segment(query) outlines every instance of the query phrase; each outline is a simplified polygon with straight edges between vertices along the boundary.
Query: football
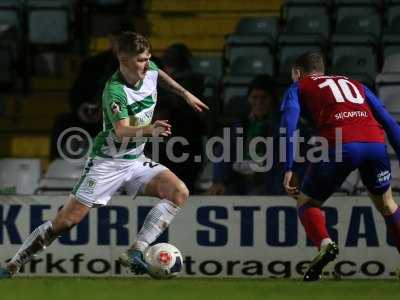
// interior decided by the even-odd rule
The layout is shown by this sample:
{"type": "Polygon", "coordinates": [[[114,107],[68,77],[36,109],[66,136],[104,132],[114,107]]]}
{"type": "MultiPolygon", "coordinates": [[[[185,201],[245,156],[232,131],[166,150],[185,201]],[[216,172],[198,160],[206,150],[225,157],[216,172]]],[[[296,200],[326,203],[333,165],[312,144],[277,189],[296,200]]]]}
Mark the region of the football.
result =
{"type": "Polygon", "coordinates": [[[182,255],[180,251],[174,246],[170,244],[166,243],[160,243],[152,246],[147,249],[144,254],[144,258],[149,267],[149,275],[156,279],[169,279],[177,276],[181,272],[182,268],[182,255]]]}

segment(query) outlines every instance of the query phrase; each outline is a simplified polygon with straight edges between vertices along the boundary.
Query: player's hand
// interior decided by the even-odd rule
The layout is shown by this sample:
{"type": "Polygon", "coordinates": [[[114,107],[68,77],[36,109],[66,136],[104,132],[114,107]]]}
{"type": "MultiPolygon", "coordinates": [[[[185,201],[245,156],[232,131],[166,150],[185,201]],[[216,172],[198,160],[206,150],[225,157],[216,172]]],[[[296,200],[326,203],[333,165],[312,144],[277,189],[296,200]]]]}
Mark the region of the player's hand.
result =
{"type": "Polygon", "coordinates": [[[151,128],[152,136],[162,136],[167,137],[171,135],[171,125],[168,120],[156,120],[151,126],[150,124],[151,128]]]}
{"type": "Polygon", "coordinates": [[[284,176],[283,183],[283,185],[288,195],[294,198],[296,200],[299,194],[299,188],[297,180],[293,172],[291,171],[287,171],[284,176]]]}
{"type": "Polygon", "coordinates": [[[221,183],[215,183],[207,190],[205,194],[208,195],[223,195],[225,191],[225,185],[221,183]]]}
{"type": "Polygon", "coordinates": [[[189,92],[186,92],[185,95],[185,99],[186,101],[195,111],[200,112],[204,111],[205,110],[209,110],[209,107],[205,104],[199,99],[195,96],[189,92]]]}

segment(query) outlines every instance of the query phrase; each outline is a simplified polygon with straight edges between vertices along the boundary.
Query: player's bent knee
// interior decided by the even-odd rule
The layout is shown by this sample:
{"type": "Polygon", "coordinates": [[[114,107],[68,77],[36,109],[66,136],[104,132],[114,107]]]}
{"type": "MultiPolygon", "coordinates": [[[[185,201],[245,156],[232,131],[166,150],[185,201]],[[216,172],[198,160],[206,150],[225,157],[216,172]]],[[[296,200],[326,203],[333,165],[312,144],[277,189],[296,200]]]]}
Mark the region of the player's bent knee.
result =
{"type": "Polygon", "coordinates": [[[170,200],[171,201],[175,204],[181,207],[185,204],[189,196],[189,191],[185,184],[182,182],[180,182],[176,187],[174,190],[170,200]]]}

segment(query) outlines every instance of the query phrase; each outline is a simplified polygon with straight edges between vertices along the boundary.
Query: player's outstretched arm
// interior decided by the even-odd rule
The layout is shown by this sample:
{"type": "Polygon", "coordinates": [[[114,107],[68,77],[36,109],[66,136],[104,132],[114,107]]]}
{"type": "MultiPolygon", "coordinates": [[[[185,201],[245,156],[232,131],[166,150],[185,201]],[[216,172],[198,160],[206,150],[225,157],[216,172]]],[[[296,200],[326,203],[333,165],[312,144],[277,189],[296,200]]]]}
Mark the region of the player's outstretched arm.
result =
{"type": "Polygon", "coordinates": [[[377,96],[364,85],[365,97],[367,101],[373,112],[374,116],[377,120],[384,128],[390,143],[397,154],[398,158],[400,158],[400,127],[395,120],[386,109],[383,104],[377,96]]]}
{"type": "Polygon", "coordinates": [[[209,110],[209,107],[205,104],[199,99],[183,87],[173,79],[170,76],[160,69],[157,71],[159,72],[160,84],[167,89],[179,96],[183,97],[188,104],[196,111],[201,112],[204,110],[209,110]]]}

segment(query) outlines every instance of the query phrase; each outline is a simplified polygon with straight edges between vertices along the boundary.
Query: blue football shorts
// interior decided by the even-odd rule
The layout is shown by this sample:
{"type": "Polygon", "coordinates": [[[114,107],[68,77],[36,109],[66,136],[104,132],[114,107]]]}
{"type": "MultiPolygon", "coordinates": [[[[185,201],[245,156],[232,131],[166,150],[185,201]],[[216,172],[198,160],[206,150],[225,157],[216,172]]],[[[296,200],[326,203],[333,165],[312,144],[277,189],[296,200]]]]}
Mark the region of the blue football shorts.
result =
{"type": "Polygon", "coordinates": [[[391,172],[390,161],[385,144],[381,143],[348,143],[342,145],[342,162],[337,162],[335,151],[332,149],[329,153],[329,162],[320,162],[310,163],[301,186],[301,192],[315,200],[323,202],[329,198],[334,192],[338,190],[348,176],[353,170],[358,169],[363,183],[369,192],[374,195],[381,195],[387,191],[390,186],[391,172]]]}

